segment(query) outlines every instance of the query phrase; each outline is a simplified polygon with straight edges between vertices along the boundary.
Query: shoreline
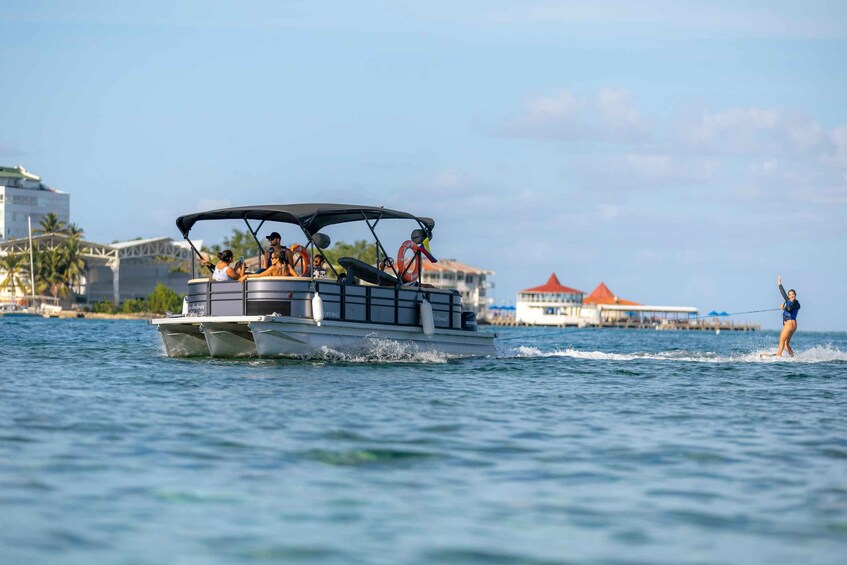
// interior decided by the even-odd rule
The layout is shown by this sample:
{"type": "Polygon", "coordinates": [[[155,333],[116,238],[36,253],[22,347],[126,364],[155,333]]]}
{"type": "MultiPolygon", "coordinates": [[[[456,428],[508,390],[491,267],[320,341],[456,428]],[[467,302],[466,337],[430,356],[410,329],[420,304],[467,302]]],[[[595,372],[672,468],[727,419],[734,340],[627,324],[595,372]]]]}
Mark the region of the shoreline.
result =
{"type": "Polygon", "coordinates": [[[66,311],[63,310],[57,314],[56,318],[63,319],[84,319],[107,320],[149,320],[158,316],[158,314],[150,313],[116,313],[112,314],[77,311],[70,310],[66,311]]]}

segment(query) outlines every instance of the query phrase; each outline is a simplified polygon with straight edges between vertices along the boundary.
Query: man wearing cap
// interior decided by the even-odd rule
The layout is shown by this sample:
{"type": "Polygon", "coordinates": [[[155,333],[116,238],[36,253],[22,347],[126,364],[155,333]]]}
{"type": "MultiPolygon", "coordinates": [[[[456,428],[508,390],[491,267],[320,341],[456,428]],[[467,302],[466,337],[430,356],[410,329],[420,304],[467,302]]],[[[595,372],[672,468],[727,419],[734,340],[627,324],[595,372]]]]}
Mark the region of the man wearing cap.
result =
{"type": "Polygon", "coordinates": [[[281,245],[281,235],[277,232],[273,232],[265,237],[269,241],[270,245],[265,254],[262,268],[265,269],[271,265],[271,256],[274,251],[283,251],[285,254],[285,259],[289,266],[293,268],[292,261],[292,252],[286,247],[281,245]]]}

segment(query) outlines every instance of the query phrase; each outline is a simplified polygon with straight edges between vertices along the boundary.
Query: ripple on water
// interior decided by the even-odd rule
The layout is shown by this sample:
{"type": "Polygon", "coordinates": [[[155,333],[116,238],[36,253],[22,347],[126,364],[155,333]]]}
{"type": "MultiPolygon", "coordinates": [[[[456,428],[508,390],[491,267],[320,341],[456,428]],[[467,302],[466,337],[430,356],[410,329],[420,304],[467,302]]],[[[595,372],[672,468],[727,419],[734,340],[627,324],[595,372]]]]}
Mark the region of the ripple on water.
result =
{"type": "Polygon", "coordinates": [[[308,450],[299,454],[303,458],[309,460],[336,466],[385,465],[408,465],[421,461],[442,458],[443,455],[436,453],[395,449],[359,449],[346,451],[324,450],[308,450]]]}
{"type": "Polygon", "coordinates": [[[184,360],[164,358],[156,330],[137,322],[17,324],[13,331],[0,319],[0,337],[6,357],[0,387],[0,516],[0,562],[133,562],[406,562],[522,563],[607,562],[796,562],[839,563],[847,552],[847,490],[843,487],[847,445],[847,334],[797,334],[799,356],[791,361],[759,358],[776,345],[776,333],[714,334],[606,331],[556,336],[515,327],[503,331],[520,339],[516,348],[500,347],[500,358],[469,360],[425,356],[381,343],[376,354],[300,360],[184,360]]]}

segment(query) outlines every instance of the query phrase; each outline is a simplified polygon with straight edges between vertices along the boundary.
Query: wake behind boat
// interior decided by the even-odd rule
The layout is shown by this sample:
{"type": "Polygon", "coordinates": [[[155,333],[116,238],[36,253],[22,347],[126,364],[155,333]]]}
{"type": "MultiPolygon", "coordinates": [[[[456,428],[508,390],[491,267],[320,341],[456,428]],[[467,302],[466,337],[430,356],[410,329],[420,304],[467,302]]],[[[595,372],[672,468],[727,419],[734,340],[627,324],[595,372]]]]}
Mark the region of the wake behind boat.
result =
{"type": "Polygon", "coordinates": [[[214,220],[244,220],[262,255],[264,251],[257,235],[267,221],[297,225],[305,236],[306,246],[291,246],[302,267],[297,276],[267,277],[237,281],[218,282],[207,278],[194,278],[189,281],[183,314],[150,320],[160,331],[168,357],[210,356],[215,357],[259,356],[264,357],[311,356],[328,350],[356,354],[368,351],[377,339],[396,341],[415,351],[431,351],[456,356],[488,356],[496,353],[493,343],[496,334],[477,331],[474,312],[463,312],[461,295],[456,290],[425,287],[420,283],[421,263],[425,256],[435,261],[424,247],[435,227],[432,219],[386,208],[337,204],[296,204],[226,208],[182,216],[175,223],[196,254],[201,258],[188,235],[196,222],[214,220]],[[356,221],[364,222],[373,236],[377,251],[377,265],[370,265],[352,257],[344,257],[337,260],[347,273],[339,273],[329,264],[336,278],[317,278],[308,265],[330,245],[330,238],[320,231],[332,225],[356,221]],[[384,220],[408,220],[418,226],[400,247],[395,263],[375,232],[378,223],[384,220]]]}

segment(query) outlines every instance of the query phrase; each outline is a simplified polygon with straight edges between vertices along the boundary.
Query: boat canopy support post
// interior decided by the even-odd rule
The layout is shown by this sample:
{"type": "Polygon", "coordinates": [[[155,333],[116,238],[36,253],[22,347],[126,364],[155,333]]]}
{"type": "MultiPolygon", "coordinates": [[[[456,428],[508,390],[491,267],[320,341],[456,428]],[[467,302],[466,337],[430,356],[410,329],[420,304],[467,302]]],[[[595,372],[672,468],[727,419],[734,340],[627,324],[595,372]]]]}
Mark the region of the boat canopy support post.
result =
{"type": "MultiPolygon", "coordinates": [[[[385,258],[390,258],[375,231],[375,229],[381,218],[378,216],[372,225],[364,213],[363,215],[363,219],[373,236],[377,247],[377,263],[375,266],[378,270],[379,266],[379,251],[381,250],[385,258]]],[[[395,268],[393,261],[386,261],[386,263],[391,269],[395,276],[399,279],[399,274],[395,268]]]]}
{"type": "Polygon", "coordinates": [[[313,263],[316,249],[320,255],[324,257],[325,262],[336,277],[336,280],[339,276],[339,273],[335,269],[331,262],[326,259],[323,248],[320,247],[315,243],[313,238],[309,231],[301,224],[299,225],[306,238],[306,245],[307,251],[311,248],[310,260],[312,263],[308,267],[311,273],[311,277],[314,281],[314,267],[313,263]]]}
{"type": "MultiPolygon", "coordinates": [[[[186,240],[190,247],[194,252],[195,256],[201,260],[201,263],[205,265],[210,271],[214,271],[214,268],[209,265],[202,255],[196,248],[193,243],[188,237],[189,236],[184,236],[185,241],[186,240]]],[[[194,269],[192,266],[192,277],[194,269]]]]}
{"type": "Polygon", "coordinates": [[[261,262],[262,260],[261,258],[264,254],[264,250],[257,236],[258,231],[261,229],[265,222],[263,219],[254,231],[246,217],[244,220],[253,238],[257,245],[259,252],[259,267],[261,270],[262,266],[261,262]]]}

